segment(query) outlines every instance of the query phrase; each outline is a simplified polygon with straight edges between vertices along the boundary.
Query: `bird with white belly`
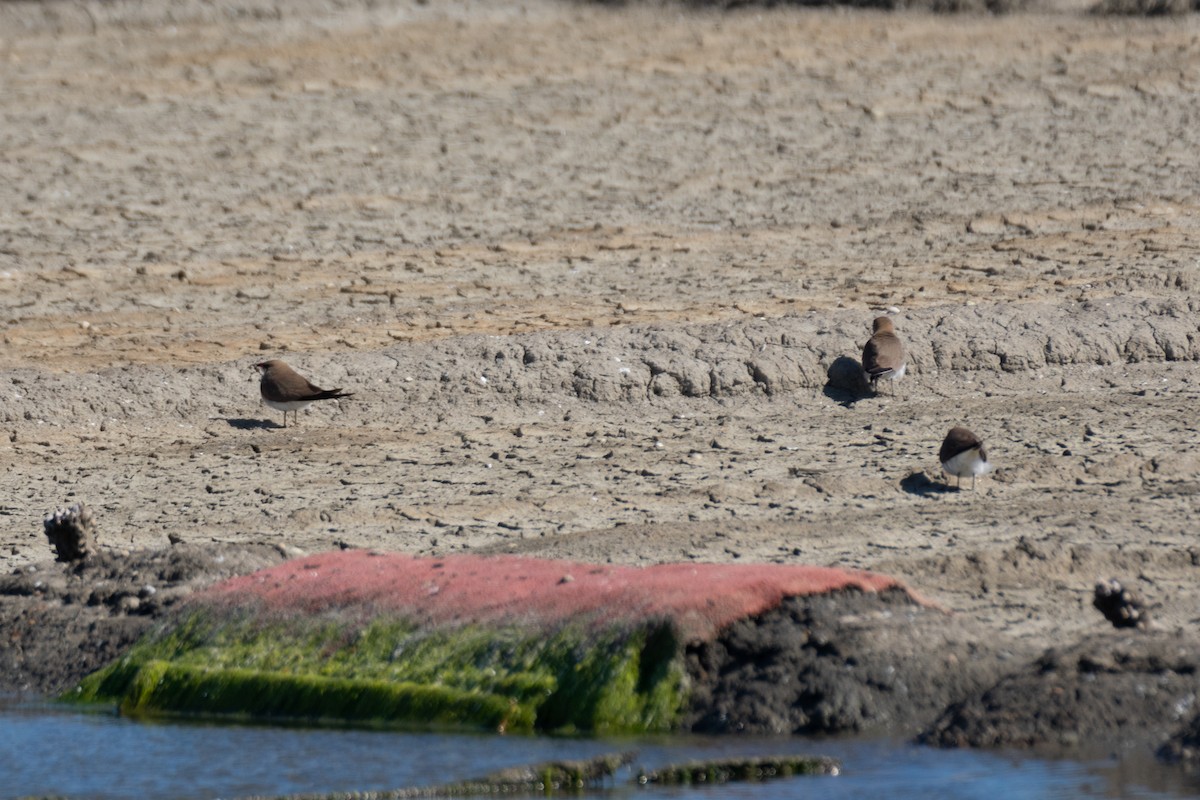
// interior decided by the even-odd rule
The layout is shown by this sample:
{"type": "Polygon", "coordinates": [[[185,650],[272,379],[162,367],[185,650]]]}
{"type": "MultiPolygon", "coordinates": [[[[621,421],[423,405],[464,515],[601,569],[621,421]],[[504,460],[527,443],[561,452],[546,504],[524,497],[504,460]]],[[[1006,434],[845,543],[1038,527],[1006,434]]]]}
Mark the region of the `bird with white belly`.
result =
{"type": "Polygon", "coordinates": [[[316,386],[281,360],[274,359],[255,364],[255,368],[261,372],[260,391],[263,402],[269,407],[284,413],[284,427],[287,428],[287,414],[292,411],[294,419],[298,424],[298,411],[315,401],[352,397],[353,393],[343,392],[341,388],[326,390],[316,386]]]}

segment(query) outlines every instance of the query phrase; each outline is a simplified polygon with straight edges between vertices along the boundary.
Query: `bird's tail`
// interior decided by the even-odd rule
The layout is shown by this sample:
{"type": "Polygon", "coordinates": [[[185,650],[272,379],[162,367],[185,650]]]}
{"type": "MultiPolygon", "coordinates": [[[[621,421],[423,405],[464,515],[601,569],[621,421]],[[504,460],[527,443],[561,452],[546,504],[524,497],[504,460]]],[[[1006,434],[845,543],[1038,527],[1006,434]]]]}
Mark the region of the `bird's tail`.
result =
{"type": "Polygon", "coordinates": [[[352,397],[355,393],[344,392],[339,388],[335,389],[324,390],[317,394],[308,399],[316,400],[331,399],[336,399],[352,397]]]}

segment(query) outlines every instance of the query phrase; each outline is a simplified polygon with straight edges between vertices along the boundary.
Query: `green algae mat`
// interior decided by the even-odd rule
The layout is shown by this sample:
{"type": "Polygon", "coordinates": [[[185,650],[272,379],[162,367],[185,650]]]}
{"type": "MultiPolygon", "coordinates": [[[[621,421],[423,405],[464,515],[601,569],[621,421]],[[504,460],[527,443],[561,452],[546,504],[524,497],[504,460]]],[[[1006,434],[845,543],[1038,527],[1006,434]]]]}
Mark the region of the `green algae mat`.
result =
{"type": "Polygon", "coordinates": [[[126,716],[193,715],[259,720],[481,728],[490,730],[619,733],[674,730],[688,705],[687,644],[713,637],[730,622],[774,608],[785,597],[851,588],[873,592],[899,585],[892,579],[868,573],[796,566],[672,564],[638,568],[507,557],[422,559],[370,551],[344,551],[293,561],[217,585],[191,601],[177,617],[148,635],[121,659],[89,677],[63,698],[82,702],[116,703],[126,716]]]}
{"type": "Polygon", "coordinates": [[[130,716],[176,713],[313,721],[349,721],[381,725],[407,723],[452,727],[481,727],[500,731],[579,730],[600,732],[670,730],[685,703],[685,680],[676,642],[668,626],[593,632],[568,627],[549,635],[513,627],[466,626],[428,631],[387,617],[362,624],[298,619],[265,623],[253,616],[230,620],[207,609],[194,611],[180,623],[151,635],[118,662],[84,680],[68,697],[85,702],[118,701],[121,712],[130,716]]]}

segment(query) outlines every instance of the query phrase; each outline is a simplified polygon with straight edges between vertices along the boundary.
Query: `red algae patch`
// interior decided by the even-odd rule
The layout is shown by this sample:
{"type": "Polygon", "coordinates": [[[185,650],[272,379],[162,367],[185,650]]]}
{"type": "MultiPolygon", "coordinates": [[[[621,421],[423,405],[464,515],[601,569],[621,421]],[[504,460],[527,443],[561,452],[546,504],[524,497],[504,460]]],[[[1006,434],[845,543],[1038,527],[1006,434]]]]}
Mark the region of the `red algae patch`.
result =
{"type": "Polygon", "coordinates": [[[679,563],[637,567],[503,556],[486,557],[469,555],[425,558],[374,551],[350,550],[313,555],[223,582],[209,589],[200,599],[212,603],[256,604],[264,610],[306,613],[365,607],[377,613],[394,612],[415,622],[436,625],[475,624],[527,624],[552,626],[566,621],[591,620],[610,625],[633,625],[652,619],[671,620],[686,641],[705,641],[736,620],[758,615],[778,606],[785,598],[822,594],[847,589],[872,593],[894,588],[909,592],[898,580],[870,572],[798,565],[679,563]]]}

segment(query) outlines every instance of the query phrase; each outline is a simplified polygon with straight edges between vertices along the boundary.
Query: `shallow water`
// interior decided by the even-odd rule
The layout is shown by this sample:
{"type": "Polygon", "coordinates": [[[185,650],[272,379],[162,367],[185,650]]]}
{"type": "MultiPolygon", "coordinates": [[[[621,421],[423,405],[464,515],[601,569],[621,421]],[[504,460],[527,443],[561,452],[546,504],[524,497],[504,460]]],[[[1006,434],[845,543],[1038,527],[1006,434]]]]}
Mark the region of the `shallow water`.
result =
{"type": "MultiPolygon", "coordinates": [[[[0,699],[0,799],[33,795],[120,800],[148,797],[190,799],[395,788],[444,782],[479,776],[497,768],[554,759],[581,758],[614,751],[637,750],[635,764],[650,767],[687,759],[797,753],[835,756],[843,761],[842,775],[797,778],[769,783],[651,791],[651,796],[791,800],[803,797],[984,798],[1186,797],[1200,795],[1200,784],[1147,758],[1111,758],[1086,761],[1055,760],[1012,754],[933,750],[891,741],[670,737],[607,740],[201,724],[134,722],[106,712],[86,712],[52,704],[0,699]]],[[[626,784],[630,771],[609,791],[593,793],[587,797],[645,797],[648,791],[626,784]]]]}

